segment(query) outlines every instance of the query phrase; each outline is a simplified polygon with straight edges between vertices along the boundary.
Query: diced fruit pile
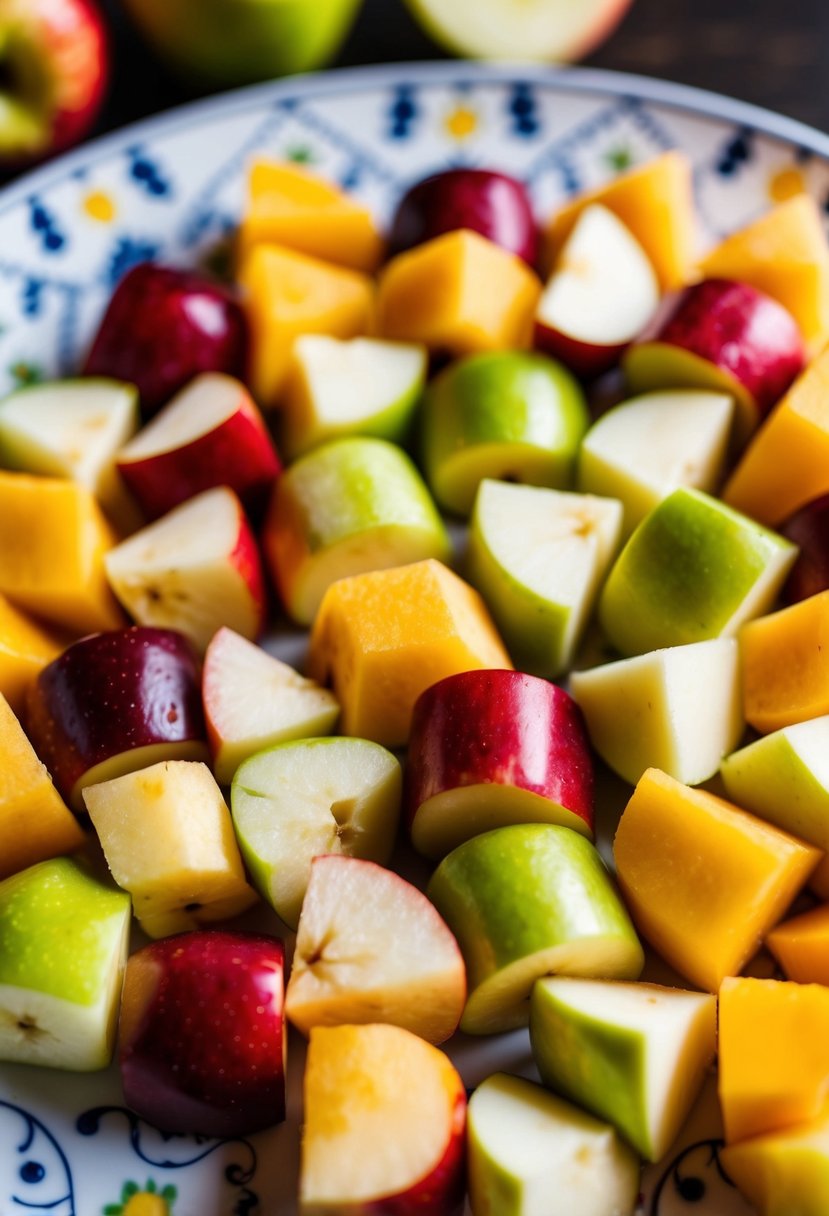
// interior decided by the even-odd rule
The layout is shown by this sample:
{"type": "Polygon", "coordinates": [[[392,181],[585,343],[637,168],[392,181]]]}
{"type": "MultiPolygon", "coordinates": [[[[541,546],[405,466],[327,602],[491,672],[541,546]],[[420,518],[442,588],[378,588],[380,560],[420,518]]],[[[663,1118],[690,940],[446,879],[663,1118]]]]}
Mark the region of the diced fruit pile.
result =
{"type": "Polygon", "coordinates": [[[0,403],[0,1058],[67,1069],[103,1068],[117,1047],[126,1103],[166,1132],[233,1136],[268,1127],[285,1117],[286,1018],[308,1039],[299,1206],[307,1216],[377,1212],[448,1216],[468,1188],[474,1216],[631,1216],[641,1165],[670,1151],[717,1053],[727,1172],[763,1216],[825,1216],[829,1206],[829,911],[829,866],[829,340],[829,250],[815,205],[804,195],[781,204],[698,260],[688,163],[674,151],[569,204],[539,229],[522,184],[491,171],[453,170],[417,183],[399,205],[388,249],[363,205],[302,168],[259,161],[238,235],[238,293],[185,270],[142,264],[121,280],[78,378],[21,390],[0,403]],[[467,1095],[441,1044],[458,1030],[482,1036],[527,1026],[541,1083],[496,1074],[467,1095]],[[607,786],[609,768],[633,789],[614,830],[615,881],[594,844],[594,774],[607,786]],[[264,904],[287,926],[283,940],[226,923],[264,904]],[[412,866],[399,834],[436,867],[423,892],[388,865],[412,866]],[[268,626],[268,644],[306,648],[302,673],[256,644],[268,626]],[[785,979],[742,976],[765,944],[785,979]],[[658,954],[676,985],[646,983],[658,954]],[[441,510],[470,523],[448,527],[441,510]]]}

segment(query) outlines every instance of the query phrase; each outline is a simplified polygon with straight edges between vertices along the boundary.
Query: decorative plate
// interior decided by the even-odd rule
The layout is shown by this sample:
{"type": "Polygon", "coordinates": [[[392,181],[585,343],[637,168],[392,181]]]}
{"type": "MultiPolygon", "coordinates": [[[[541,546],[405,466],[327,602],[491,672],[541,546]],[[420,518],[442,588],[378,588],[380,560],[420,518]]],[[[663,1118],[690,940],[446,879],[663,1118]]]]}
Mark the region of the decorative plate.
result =
{"type": "MultiPolygon", "coordinates": [[[[78,364],[114,283],[133,263],[153,257],[191,265],[215,262],[240,213],[246,162],[256,151],[307,163],[363,198],[385,222],[407,183],[450,164],[499,167],[528,182],[541,217],[567,197],[676,145],[693,160],[702,240],[709,243],[784,197],[806,187],[829,211],[829,138],[791,121],[720,97],[640,78],[581,70],[499,69],[454,62],[332,73],[274,83],[185,108],[91,144],[29,176],[0,195],[0,393],[22,383],[68,373],[78,364]]],[[[289,1122],[273,1131],[229,1142],[161,1135],[123,1108],[117,1073],[73,1075],[8,1065],[0,1066],[0,1214],[45,1211],[55,1216],[287,1216],[295,1210],[302,1044],[292,1041],[289,1122]]],[[[709,1086],[670,1160],[646,1171],[641,1216],[738,1216],[749,1211],[719,1167],[716,1098],[709,1086]]],[[[498,1068],[533,1074],[526,1033],[520,1032],[489,1041],[456,1040],[449,1049],[470,1087],[498,1068]]]]}

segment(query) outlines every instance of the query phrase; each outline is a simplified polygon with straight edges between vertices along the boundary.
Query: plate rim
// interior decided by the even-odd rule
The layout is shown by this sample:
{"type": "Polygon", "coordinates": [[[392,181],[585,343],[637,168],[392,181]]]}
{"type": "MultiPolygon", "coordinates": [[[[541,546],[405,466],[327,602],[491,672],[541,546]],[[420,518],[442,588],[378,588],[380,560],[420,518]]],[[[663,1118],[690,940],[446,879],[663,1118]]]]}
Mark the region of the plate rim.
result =
{"type": "Polygon", "coordinates": [[[443,61],[403,61],[392,64],[373,64],[297,74],[203,97],[138,120],[94,138],[32,170],[0,190],[0,218],[33,195],[41,195],[79,171],[110,156],[131,143],[157,137],[215,114],[233,115],[287,98],[320,97],[403,83],[424,84],[458,83],[474,85],[527,83],[574,93],[636,98],[687,113],[744,126],[829,161],[829,136],[818,128],[763,107],[710,90],[635,73],[570,65],[558,66],[516,62],[495,64],[484,61],[454,59],[443,61]]]}

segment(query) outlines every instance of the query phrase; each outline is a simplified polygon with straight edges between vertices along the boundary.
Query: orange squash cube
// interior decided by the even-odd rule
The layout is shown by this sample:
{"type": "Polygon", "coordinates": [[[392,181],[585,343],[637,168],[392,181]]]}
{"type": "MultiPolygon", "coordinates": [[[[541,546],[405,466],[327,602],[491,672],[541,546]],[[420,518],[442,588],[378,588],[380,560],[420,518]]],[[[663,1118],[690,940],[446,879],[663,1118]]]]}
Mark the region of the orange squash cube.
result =
{"type": "Polygon", "coordinates": [[[747,978],[724,979],[719,996],[718,1088],[727,1143],[733,1143],[818,1118],[829,1094],[829,989],[815,984],[803,985],[785,982],[747,978]]]}
{"type": "Polygon", "coordinates": [[[755,729],[764,734],[829,713],[829,591],[824,591],[779,611],[747,623],[739,634],[743,691],[744,717],[755,729]]]}
{"type": "Polygon", "coordinates": [[[280,246],[262,244],[254,246],[242,263],[238,280],[245,295],[251,333],[250,383],[259,404],[265,408],[276,406],[288,376],[294,342],[300,335],[313,333],[346,339],[369,333],[372,319],[374,290],[372,281],[365,275],[280,246]]]}
{"type": "Polygon", "coordinates": [[[430,349],[458,356],[499,349],[527,348],[531,343],[534,312],[542,289],[538,277],[521,259],[470,230],[457,230],[433,239],[392,259],[381,276],[378,295],[378,326],[381,337],[426,344],[430,349]]]}
{"type": "Polygon", "coordinates": [[[825,1216],[829,1209],[829,1105],[816,1120],[747,1140],[725,1147],[720,1153],[720,1161],[728,1175],[759,1216],[825,1216]]]}
{"type": "Polygon", "coordinates": [[[341,705],[341,733],[373,740],[388,747],[402,746],[407,741],[414,704],[421,692],[445,676],[482,668],[512,668],[510,658],[478,593],[436,559],[340,579],[326,590],[310,639],[309,675],[320,683],[329,683],[341,705]]]}
{"type": "Polygon", "coordinates": [[[767,525],[773,526],[783,521],[798,508],[829,491],[829,347],[827,347],[795,382],[756,433],[726,485],[722,496],[727,503],[767,525]]]}
{"type": "Polygon", "coordinates": [[[765,943],[779,963],[787,978],[802,984],[816,983],[829,987],[829,904],[825,904],[779,925],[769,933],[765,943]]]}
{"type": "Polygon", "coordinates": [[[725,977],[738,974],[761,944],[768,930],[780,919],[823,853],[706,791],[685,786],[657,769],[649,769],[641,778],[621,818],[613,845],[618,881],[636,926],[664,959],[692,983],[707,991],[716,992],[725,977]]]}
{"type": "Polygon", "coordinates": [[[0,594],[0,693],[4,696],[14,712],[19,713],[22,709],[28,688],[37,674],[60,653],[60,647],[49,634],[12,605],[4,596],[0,594]]]}
{"type": "Polygon", "coordinates": [[[256,244],[267,243],[280,245],[338,265],[369,273],[376,268],[382,253],[382,243],[370,211],[350,196],[320,176],[296,164],[259,159],[252,164],[248,180],[248,200],[239,231],[240,250],[244,255],[256,244]]]}
{"type": "Polygon", "coordinates": [[[85,836],[76,819],[61,799],[46,768],[40,761],[6,699],[0,694],[0,880],[35,864],[78,849],[85,842],[85,836]]]}
{"type": "Polygon", "coordinates": [[[547,244],[551,262],[564,244],[583,210],[593,203],[600,203],[616,214],[643,247],[651,261],[663,291],[673,290],[688,282],[691,276],[695,250],[694,205],[690,162],[683,152],[670,151],[641,166],[637,166],[595,190],[577,197],[553,216],[547,228],[547,244]]]}
{"type": "Polygon", "coordinates": [[[702,277],[732,279],[747,283],[779,301],[795,318],[807,343],[817,346],[829,336],[829,249],[818,207],[810,195],[798,194],[780,204],[741,230],[731,235],[705,256],[701,263],[702,277]]]}
{"type": "Polygon", "coordinates": [[[0,592],[17,605],[65,629],[82,633],[121,627],[125,621],[105,576],[103,557],[117,539],[89,490],[74,482],[0,470],[0,592]]]}

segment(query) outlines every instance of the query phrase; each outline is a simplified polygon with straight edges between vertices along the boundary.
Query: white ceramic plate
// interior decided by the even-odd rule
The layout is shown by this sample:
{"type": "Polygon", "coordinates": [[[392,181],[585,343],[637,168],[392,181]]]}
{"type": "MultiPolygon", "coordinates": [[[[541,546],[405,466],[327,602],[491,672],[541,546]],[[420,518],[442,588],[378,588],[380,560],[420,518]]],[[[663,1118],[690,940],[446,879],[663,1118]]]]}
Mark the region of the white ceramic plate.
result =
{"type": "MultiPolygon", "coordinates": [[[[789,120],[718,97],[641,78],[578,70],[496,69],[454,62],[343,72],[289,80],[201,103],[112,135],[48,166],[0,194],[0,392],[34,379],[68,373],[79,363],[114,282],[135,262],[153,257],[194,265],[210,262],[240,216],[246,163],[255,151],[306,162],[366,200],[384,222],[406,184],[438,168],[459,164],[498,167],[527,180],[541,217],[565,198],[671,146],[683,147],[693,160],[702,240],[709,243],[796,189],[807,188],[825,207],[829,198],[829,138],[789,120]]],[[[56,1216],[288,1216],[295,1208],[302,1046],[292,1039],[290,1118],[272,1132],[227,1142],[162,1136],[124,1109],[116,1071],[80,1076],[0,1065],[0,1216],[44,1211],[56,1216]]],[[[646,1172],[641,1212],[649,1216],[738,1216],[749,1211],[719,1169],[716,1105],[710,1086],[670,1160],[646,1172]]],[[[498,1067],[533,1075],[526,1034],[520,1033],[485,1042],[457,1041],[450,1051],[471,1087],[498,1067]]]]}

